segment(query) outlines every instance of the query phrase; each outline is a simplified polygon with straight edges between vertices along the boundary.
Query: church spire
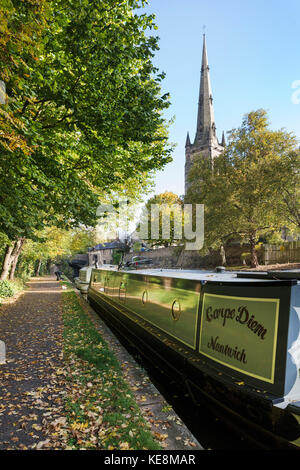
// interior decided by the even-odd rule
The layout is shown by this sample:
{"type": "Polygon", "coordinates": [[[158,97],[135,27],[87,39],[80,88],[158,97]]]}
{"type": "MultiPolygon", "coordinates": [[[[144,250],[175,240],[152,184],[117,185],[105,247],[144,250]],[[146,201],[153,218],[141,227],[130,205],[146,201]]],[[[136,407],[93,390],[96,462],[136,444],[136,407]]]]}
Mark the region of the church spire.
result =
{"type": "Polygon", "coordinates": [[[188,147],[191,145],[189,133],[188,131],[187,134],[186,142],[185,146],[188,147]]]}
{"type": "Polygon", "coordinates": [[[214,117],[213,102],[210,79],[210,75],[207,55],[206,42],[206,38],[204,33],[203,38],[203,42],[202,61],[200,87],[199,98],[196,137],[195,138],[194,143],[191,143],[189,133],[187,136],[185,150],[185,194],[187,194],[190,187],[189,173],[193,166],[196,158],[200,157],[209,161],[213,167],[213,160],[224,151],[225,139],[225,135],[223,135],[222,141],[222,145],[219,144],[216,134],[216,129],[214,117]]]}
{"type": "Polygon", "coordinates": [[[211,88],[210,77],[206,45],[206,38],[204,33],[203,38],[203,46],[202,59],[201,76],[199,97],[197,125],[196,135],[194,145],[198,147],[209,145],[217,145],[216,129],[215,125],[212,93],[211,88]]]}
{"type": "Polygon", "coordinates": [[[225,134],[223,130],[222,137],[222,141],[221,144],[223,148],[224,146],[224,149],[226,145],[225,134]]]}

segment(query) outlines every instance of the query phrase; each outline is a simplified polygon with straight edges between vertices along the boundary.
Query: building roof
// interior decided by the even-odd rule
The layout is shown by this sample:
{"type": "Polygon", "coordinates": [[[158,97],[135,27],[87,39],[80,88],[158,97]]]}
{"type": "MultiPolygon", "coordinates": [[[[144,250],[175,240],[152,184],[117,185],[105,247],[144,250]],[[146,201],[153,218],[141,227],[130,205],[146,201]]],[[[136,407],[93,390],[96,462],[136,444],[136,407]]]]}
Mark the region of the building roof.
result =
{"type": "Polygon", "coordinates": [[[117,240],[110,242],[106,242],[102,244],[98,244],[95,246],[88,249],[89,252],[105,250],[110,249],[119,249],[124,247],[124,243],[119,240],[117,240]]]}

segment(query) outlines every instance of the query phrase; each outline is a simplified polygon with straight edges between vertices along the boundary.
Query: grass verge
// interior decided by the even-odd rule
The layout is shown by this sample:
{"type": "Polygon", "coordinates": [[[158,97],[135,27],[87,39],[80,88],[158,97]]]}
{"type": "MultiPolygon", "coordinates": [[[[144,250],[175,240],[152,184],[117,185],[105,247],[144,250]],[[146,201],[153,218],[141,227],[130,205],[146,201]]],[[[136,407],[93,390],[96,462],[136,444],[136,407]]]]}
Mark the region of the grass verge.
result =
{"type": "Polygon", "coordinates": [[[82,307],[78,298],[74,291],[67,289],[62,294],[62,301],[64,332],[64,357],[68,369],[64,372],[67,384],[66,403],[66,414],[68,432],[66,438],[68,448],[76,449],[139,450],[161,450],[162,446],[155,439],[150,430],[150,426],[144,418],[134,398],[129,386],[123,377],[120,365],[114,354],[103,339],[82,307]]]}
{"type": "Polygon", "coordinates": [[[0,304],[2,303],[1,302],[13,297],[17,294],[24,290],[26,286],[25,282],[21,279],[17,278],[13,280],[1,280],[0,283],[0,304]]]}

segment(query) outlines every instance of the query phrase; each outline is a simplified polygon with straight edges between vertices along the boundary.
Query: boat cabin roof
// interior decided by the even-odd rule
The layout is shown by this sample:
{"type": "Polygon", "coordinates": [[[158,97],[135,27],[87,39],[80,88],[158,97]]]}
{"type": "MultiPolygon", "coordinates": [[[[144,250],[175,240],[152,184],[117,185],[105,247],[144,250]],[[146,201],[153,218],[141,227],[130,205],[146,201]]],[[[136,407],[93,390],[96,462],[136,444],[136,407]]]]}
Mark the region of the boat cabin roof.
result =
{"type": "MultiPolygon", "coordinates": [[[[271,282],[275,280],[289,280],[300,281],[300,270],[276,271],[227,271],[217,272],[214,270],[191,270],[175,269],[148,268],[144,269],[139,269],[121,270],[118,272],[127,272],[131,274],[137,274],[151,276],[167,277],[172,278],[205,281],[230,282],[254,282],[258,283],[267,281],[271,282]]],[[[111,265],[108,269],[104,266],[100,268],[100,269],[117,271],[117,266],[114,270],[111,265]]]]}

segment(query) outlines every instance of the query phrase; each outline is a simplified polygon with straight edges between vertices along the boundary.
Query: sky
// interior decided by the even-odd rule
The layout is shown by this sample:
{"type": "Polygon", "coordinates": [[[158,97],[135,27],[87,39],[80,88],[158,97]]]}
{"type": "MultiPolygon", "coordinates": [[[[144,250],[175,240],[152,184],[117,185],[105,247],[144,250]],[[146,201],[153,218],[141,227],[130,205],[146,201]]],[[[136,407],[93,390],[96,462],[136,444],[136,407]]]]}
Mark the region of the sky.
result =
{"type": "Polygon", "coordinates": [[[169,91],[171,98],[171,105],[164,115],[167,120],[174,118],[174,122],[170,128],[170,142],[177,144],[172,156],[174,161],[165,166],[163,171],[156,173],[154,194],[171,191],[179,195],[184,194],[185,141],[188,130],[192,142],[195,138],[204,24],[205,30],[217,132],[220,141],[224,129],[225,133],[241,125],[243,116],[248,112],[262,108],[268,112],[271,129],[277,130],[283,128],[295,134],[300,141],[300,0],[295,0],[149,0],[146,13],[155,13],[158,30],[151,33],[160,37],[158,50],[152,63],[167,74],[162,86],[162,94],[169,91]]]}

